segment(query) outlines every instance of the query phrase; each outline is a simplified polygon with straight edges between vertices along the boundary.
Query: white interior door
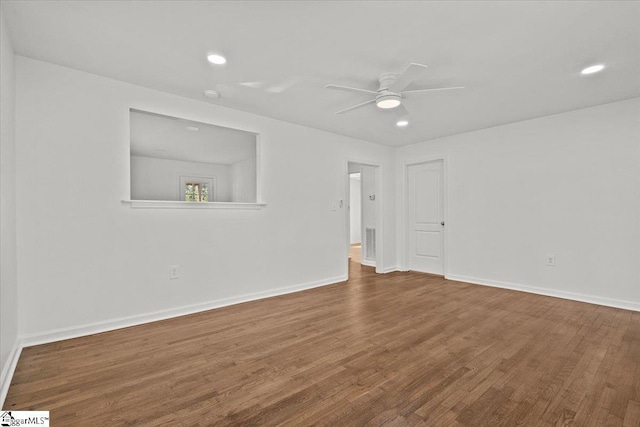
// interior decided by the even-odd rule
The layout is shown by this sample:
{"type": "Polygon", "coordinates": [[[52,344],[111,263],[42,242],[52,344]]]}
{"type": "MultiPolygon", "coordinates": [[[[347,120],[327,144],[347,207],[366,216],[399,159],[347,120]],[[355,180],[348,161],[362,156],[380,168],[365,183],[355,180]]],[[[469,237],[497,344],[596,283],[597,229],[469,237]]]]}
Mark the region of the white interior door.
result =
{"type": "Polygon", "coordinates": [[[421,164],[408,166],[407,170],[408,176],[407,196],[408,220],[408,240],[407,269],[441,275],[444,274],[444,211],[443,188],[443,164],[442,160],[421,164]]]}

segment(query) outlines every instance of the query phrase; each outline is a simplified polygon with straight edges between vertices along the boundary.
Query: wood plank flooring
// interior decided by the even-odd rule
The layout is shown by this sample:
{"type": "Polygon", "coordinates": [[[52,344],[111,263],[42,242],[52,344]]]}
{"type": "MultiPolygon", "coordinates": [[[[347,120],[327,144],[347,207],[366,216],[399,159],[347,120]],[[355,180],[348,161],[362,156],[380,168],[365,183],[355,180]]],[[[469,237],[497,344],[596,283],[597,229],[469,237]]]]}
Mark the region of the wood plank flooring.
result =
{"type": "Polygon", "coordinates": [[[350,261],[355,262],[353,263],[360,264],[361,262],[361,256],[362,248],[361,244],[357,243],[359,244],[351,244],[349,248],[349,257],[350,261]]]}
{"type": "Polygon", "coordinates": [[[118,426],[300,425],[559,426],[640,426],[640,313],[500,289],[461,283],[419,273],[374,274],[373,269],[351,263],[351,280],[344,283],[111,332],[24,349],[5,403],[5,409],[51,410],[52,426],[118,426]]]}

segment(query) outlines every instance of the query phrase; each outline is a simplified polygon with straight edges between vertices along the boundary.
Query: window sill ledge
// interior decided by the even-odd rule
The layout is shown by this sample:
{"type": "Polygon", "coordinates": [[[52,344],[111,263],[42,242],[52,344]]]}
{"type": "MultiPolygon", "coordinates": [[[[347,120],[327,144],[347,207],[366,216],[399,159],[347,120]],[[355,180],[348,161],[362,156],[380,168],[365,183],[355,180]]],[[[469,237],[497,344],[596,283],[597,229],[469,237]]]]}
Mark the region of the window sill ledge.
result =
{"type": "Polygon", "coordinates": [[[123,204],[128,205],[132,208],[153,209],[227,209],[250,210],[259,210],[266,206],[266,203],[247,203],[225,202],[197,202],[175,201],[136,200],[122,200],[123,204]]]}

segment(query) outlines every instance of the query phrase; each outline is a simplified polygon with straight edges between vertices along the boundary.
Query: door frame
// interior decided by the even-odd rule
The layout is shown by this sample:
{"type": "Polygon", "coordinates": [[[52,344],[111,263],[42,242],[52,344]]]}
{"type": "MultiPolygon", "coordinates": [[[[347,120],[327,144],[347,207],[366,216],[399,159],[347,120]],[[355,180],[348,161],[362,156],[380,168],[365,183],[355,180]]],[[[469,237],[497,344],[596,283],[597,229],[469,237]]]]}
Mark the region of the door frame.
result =
{"type": "MultiPolygon", "coordinates": [[[[366,160],[347,158],[344,163],[343,176],[343,182],[345,186],[345,191],[343,223],[344,241],[345,243],[343,257],[345,275],[348,279],[349,271],[349,262],[348,258],[350,246],[350,209],[345,208],[350,204],[350,186],[349,163],[354,163],[375,168],[375,194],[377,202],[375,206],[376,239],[376,264],[375,269],[376,273],[381,274],[385,272],[383,265],[384,255],[383,244],[384,240],[383,235],[383,205],[384,201],[383,192],[383,166],[379,163],[366,160]]],[[[364,236],[360,239],[364,240],[364,236]]]]}
{"type": "Polygon", "coordinates": [[[402,185],[402,189],[401,193],[402,201],[401,205],[403,212],[401,216],[403,224],[401,228],[403,241],[401,245],[402,249],[402,259],[399,263],[399,271],[408,271],[409,241],[408,235],[410,230],[409,217],[409,199],[408,194],[409,188],[408,184],[409,176],[409,167],[438,161],[442,161],[442,186],[443,208],[443,220],[445,223],[444,230],[443,249],[443,275],[446,279],[449,270],[448,266],[449,262],[448,252],[449,244],[449,236],[450,224],[448,220],[448,192],[447,188],[448,182],[448,160],[446,155],[433,155],[435,156],[421,157],[419,161],[404,162],[401,169],[403,177],[401,181],[402,185]]]}
{"type": "MultiPolygon", "coordinates": [[[[351,246],[351,234],[352,230],[351,225],[351,215],[352,211],[351,200],[351,177],[352,173],[348,173],[349,179],[348,193],[346,196],[346,204],[348,219],[349,219],[347,233],[349,241],[349,251],[351,246]]],[[[362,181],[362,171],[357,172],[360,173],[359,188],[360,186],[360,216],[359,220],[360,224],[360,231],[361,248],[362,246],[364,233],[363,216],[362,208],[363,204],[362,181]]],[[[362,262],[362,255],[360,264],[367,265],[362,262]]]]}

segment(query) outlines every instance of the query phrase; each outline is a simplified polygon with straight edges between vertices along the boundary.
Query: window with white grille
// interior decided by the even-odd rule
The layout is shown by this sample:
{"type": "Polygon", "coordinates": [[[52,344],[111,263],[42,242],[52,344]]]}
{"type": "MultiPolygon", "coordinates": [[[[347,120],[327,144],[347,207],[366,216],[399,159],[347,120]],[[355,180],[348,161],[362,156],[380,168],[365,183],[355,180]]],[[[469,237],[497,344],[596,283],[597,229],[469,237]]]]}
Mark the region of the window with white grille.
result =
{"type": "Polygon", "coordinates": [[[190,202],[215,202],[215,177],[195,176],[180,176],[179,183],[179,198],[178,200],[190,202]]]}

